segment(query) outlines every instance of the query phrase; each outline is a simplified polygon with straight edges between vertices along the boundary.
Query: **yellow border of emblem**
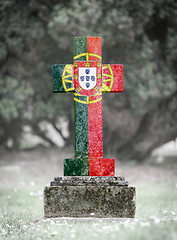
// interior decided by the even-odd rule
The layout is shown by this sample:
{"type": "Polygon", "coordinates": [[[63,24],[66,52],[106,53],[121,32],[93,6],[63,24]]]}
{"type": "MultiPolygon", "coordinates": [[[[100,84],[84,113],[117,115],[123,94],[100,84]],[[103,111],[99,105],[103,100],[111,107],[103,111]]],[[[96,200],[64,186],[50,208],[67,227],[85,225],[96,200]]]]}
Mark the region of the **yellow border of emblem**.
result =
{"type": "MultiPolygon", "coordinates": [[[[112,88],[113,84],[114,77],[113,72],[111,68],[110,64],[104,64],[103,69],[101,70],[108,68],[110,73],[111,74],[104,74],[103,72],[103,77],[108,77],[108,78],[103,80],[102,88],[101,88],[100,92],[94,95],[95,96],[100,96],[100,98],[93,100],[90,101],[90,97],[94,97],[92,96],[88,96],[87,95],[86,100],[81,100],[78,98],[82,97],[86,97],[78,93],[74,93],[74,100],[83,104],[90,104],[95,103],[101,100],[102,100],[102,92],[110,92],[112,88]],[[110,82],[110,86],[108,86],[104,83],[106,82],[110,82]]],[[[66,64],[62,76],[62,82],[65,92],[73,92],[74,90],[72,79],[72,65],[70,64],[66,64]],[[66,83],[70,83],[72,85],[68,88],[67,88],[66,83]]],[[[93,56],[96,57],[101,60],[101,56],[91,53],[83,53],[74,57],[74,60],[76,60],[81,57],[84,56],[86,56],[86,61],[89,61],[89,56],[93,56]]],[[[75,62],[74,64],[76,64],[75,62]]]]}

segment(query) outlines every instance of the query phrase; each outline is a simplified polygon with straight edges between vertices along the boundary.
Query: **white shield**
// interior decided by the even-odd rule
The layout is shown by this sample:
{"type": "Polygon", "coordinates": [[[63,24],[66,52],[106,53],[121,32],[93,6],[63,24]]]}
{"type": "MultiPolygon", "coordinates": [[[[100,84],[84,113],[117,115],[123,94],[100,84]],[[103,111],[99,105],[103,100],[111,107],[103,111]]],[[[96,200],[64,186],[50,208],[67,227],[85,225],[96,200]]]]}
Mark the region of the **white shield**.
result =
{"type": "Polygon", "coordinates": [[[97,78],[96,77],[96,67],[87,67],[89,68],[83,67],[79,67],[79,83],[82,89],[83,88],[85,90],[89,90],[93,89],[96,85],[97,78]]]}

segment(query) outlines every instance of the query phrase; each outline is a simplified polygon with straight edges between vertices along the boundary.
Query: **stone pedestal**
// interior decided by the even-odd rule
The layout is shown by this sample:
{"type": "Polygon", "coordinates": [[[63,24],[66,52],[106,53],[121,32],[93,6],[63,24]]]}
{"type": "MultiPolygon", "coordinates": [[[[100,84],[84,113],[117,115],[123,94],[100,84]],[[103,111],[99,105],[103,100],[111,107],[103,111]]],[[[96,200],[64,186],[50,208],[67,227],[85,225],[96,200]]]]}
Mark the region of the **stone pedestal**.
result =
{"type": "Polygon", "coordinates": [[[46,186],[44,190],[44,213],[45,217],[49,218],[58,217],[87,217],[118,218],[133,218],[135,215],[135,187],[128,187],[128,182],[122,177],[96,177],[84,176],[80,177],[72,176],[65,176],[61,177],[57,177],[51,182],[50,186],[46,186]]]}

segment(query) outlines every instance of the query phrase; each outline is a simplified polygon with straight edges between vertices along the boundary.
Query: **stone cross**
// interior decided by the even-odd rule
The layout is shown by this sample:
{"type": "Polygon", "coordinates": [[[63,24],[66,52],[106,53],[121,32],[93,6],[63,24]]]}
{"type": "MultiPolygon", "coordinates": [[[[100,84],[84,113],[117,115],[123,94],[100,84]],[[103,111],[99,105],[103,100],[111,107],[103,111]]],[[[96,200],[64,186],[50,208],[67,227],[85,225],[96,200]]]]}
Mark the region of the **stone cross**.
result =
{"type": "Polygon", "coordinates": [[[101,37],[74,37],[74,59],[73,64],[57,64],[53,65],[53,93],[65,93],[74,92],[75,124],[75,159],[64,159],[64,176],[115,176],[115,159],[103,159],[103,134],[102,111],[102,93],[117,92],[123,92],[123,65],[115,64],[102,64],[101,37]]]}

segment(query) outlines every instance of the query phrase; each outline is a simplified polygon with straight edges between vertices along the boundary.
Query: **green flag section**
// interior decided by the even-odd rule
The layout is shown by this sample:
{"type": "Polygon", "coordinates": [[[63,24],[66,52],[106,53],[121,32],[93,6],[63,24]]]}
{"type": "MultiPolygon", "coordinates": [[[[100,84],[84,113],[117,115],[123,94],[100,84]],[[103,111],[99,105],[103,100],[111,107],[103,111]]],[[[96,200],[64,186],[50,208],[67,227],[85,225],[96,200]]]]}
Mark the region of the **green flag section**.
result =
{"type": "Polygon", "coordinates": [[[53,92],[65,92],[62,82],[62,75],[64,70],[65,64],[62,64],[58,65],[53,65],[53,92]]]}
{"type": "Polygon", "coordinates": [[[57,64],[53,65],[53,91],[54,93],[61,92],[59,93],[70,92],[74,92],[74,90],[72,80],[72,65],[70,64],[57,64]]]}
{"type": "MultiPolygon", "coordinates": [[[[75,112],[75,158],[89,158],[89,152],[88,135],[88,104],[83,104],[76,101],[74,102],[75,112]]],[[[86,98],[87,97],[81,96],[82,98],[86,98]]]]}
{"type": "Polygon", "coordinates": [[[81,55],[84,53],[87,53],[87,38],[85,37],[75,37],[74,40],[74,60],[81,61],[85,61],[86,59],[86,54],[82,56],[78,56],[81,55]]]}
{"type": "Polygon", "coordinates": [[[78,159],[65,159],[64,162],[64,176],[89,176],[89,160],[85,158],[80,159],[76,158],[78,159]]]}

